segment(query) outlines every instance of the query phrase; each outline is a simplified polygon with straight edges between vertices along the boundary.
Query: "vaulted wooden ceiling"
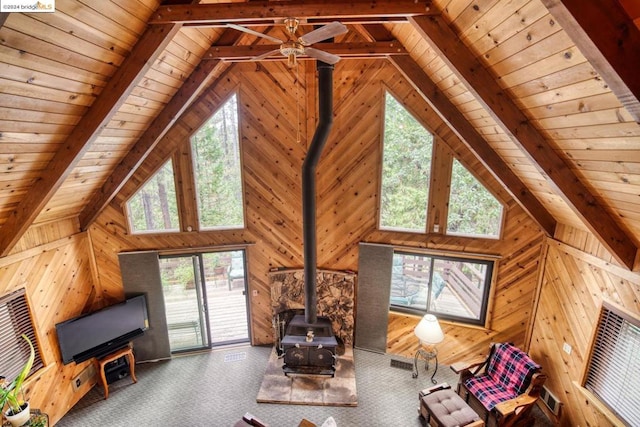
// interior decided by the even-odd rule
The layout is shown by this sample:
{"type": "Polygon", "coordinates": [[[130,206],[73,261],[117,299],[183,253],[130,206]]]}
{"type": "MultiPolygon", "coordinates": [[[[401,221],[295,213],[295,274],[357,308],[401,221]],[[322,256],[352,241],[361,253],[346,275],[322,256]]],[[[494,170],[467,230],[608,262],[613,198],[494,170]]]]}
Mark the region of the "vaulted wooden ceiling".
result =
{"type": "Polygon", "coordinates": [[[79,230],[87,228],[190,104],[204,90],[236,62],[245,61],[274,47],[272,42],[228,27],[229,22],[284,38],[283,19],[292,15],[302,20],[303,32],[336,19],[347,25],[349,33],[315,47],[338,54],[346,61],[385,56],[413,85],[549,236],[560,223],[592,232],[611,253],[613,260],[631,269],[636,267],[640,235],[640,92],[640,9],[631,0],[514,0],[262,1],[211,1],[206,4],[162,4],[153,0],[56,0],[56,13],[0,13],[0,255],[7,255],[31,226],[70,217],[77,218],[79,230]]]}

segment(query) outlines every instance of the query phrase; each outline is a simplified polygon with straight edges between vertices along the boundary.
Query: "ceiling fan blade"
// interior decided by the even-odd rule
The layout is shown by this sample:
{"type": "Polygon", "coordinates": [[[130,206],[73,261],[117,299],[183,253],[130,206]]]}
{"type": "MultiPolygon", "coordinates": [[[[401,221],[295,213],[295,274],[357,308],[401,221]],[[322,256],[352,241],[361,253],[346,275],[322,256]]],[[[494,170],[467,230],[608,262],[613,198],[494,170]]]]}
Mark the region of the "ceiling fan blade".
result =
{"type": "Polygon", "coordinates": [[[256,36],[261,37],[279,44],[283,43],[283,41],[277,38],[270,36],[242,26],[234,24],[227,24],[228,27],[243,32],[256,36]]]}
{"type": "Polygon", "coordinates": [[[308,46],[315,43],[348,32],[347,27],[339,22],[335,21],[324,26],[310,32],[302,36],[297,40],[304,45],[308,46]]]}
{"type": "Polygon", "coordinates": [[[329,64],[335,64],[340,61],[340,57],[336,55],[317,49],[306,47],[305,50],[305,54],[329,64]]]}
{"type": "Polygon", "coordinates": [[[280,52],[280,50],[279,49],[275,49],[252,58],[251,61],[259,61],[280,52]]]}

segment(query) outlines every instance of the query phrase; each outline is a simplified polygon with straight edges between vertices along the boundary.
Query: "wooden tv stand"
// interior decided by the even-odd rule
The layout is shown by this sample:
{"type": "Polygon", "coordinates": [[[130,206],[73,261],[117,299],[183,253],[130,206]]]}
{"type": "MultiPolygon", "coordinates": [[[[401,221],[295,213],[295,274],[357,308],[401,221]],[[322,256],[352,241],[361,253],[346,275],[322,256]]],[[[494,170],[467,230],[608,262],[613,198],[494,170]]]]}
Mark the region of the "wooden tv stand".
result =
{"type": "Polygon", "coordinates": [[[128,357],[129,373],[134,383],[138,382],[135,376],[135,361],[132,348],[130,344],[128,346],[104,357],[96,360],[97,368],[100,375],[105,397],[105,401],[108,397],[109,391],[105,371],[105,366],[110,362],[112,362],[124,356],[128,357]]]}

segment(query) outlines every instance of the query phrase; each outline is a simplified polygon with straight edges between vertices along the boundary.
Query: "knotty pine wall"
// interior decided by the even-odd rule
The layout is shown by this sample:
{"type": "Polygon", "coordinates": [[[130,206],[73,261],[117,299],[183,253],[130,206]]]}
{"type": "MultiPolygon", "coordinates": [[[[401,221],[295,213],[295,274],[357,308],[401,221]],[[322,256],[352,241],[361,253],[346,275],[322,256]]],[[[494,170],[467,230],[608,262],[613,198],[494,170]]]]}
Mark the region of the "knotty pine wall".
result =
{"type": "Polygon", "coordinates": [[[590,233],[561,225],[557,231],[554,239],[547,239],[546,249],[539,301],[535,314],[530,347],[531,355],[542,364],[548,375],[546,386],[563,404],[558,422],[562,426],[605,426],[616,425],[604,417],[600,411],[583,396],[579,386],[582,382],[602,301],[609,300],[633,313],[640,314],[640,274],[621,268],[611,261],[611,257],[590,233]],[[572,346],[571,354],[564,353],[563,346],[565,342],[572,346]]]}
{"type": "Polygon", "coordinates": [[[0,296],[25,287],[45,367],[27,381],[26,392],[32,407],[37,408],[48,414],[53,426],[95,383],[95,378],[74,391],[70,382],[91,363],[62,365],[55,330],[55,324],[100,307],[103,302],[95,293],[90,242],[87,233],[78,233],[79,226],[76,220],[68,219],[32,227],[18,243],[10,255],[0,258],[0,296]]]}
{"type": "MultiPolygon", "coordinates": [[[[444,324],[447,339],[440,347],[441,360],[448,362],[470,354],[485,354],[491,341],[508,340],[523,345],[534,299],[542,239],[540,229],[511,198],[393,67],[383,60],[345,60],[337,64],[334,74],[334,124],[318,167],[318,267],[333,270],[358,270],[358,243],[362,241],[499,256],[497,283],[493,300],[491,328],[487,330],[444,324]],[[505,235],[501,241],[376,231],[384,92],[388,89],[446,144],[439,145],[434,161],[450,161],[450,154],[455,153],[506,205],[505,235]]],[[[298,70],[299,83],[296,87],[296,74],[280,62],[234,64],[223,76],[170,131],[154,152],[90,229],[102,294],[120,297],[122,292],[117,256],[121,251],[210,247],[224,244],[248,245],[249,295],[256,290],[258,296],[251,296],[252,337],[254,344],[273,343],[267,272],[273,267],[299,267],[303,266],[300,173],[307,146],[315,130],[316,80],[313,63],[307,63],[298,70]],[[121,205],[163,161],[173,156],[176,162],[188,164],[188,138],[234,89],[239,93],[242,162],[247,225],[245,230],[222,232],[185,232],[163,235],[129,235],[121,205]]],[[[418,320],[415,316],[391,315],[388,352],[413,356],[417,343],[411,332],[418,320]]],[[[446,180],[436,176],[433,185],[442,193],[447,191],[446,180]]],[[[180,197],[188,201],[193,199],[193,189],[186,185],[180,197]]],[[[198,228],[188,211],[189,218],[182,225],[198,228]]],[[[180,182],[188,183],[189,177],[178,171],[180,182]]]]}

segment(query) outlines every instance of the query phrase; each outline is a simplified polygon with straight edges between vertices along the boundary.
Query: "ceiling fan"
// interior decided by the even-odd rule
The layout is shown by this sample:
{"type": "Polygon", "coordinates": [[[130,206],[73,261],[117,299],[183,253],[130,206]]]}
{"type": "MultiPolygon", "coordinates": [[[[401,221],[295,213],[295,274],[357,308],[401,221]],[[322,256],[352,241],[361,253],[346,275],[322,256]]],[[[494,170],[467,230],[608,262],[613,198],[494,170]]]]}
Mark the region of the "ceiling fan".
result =
{"type": "Polygon", "coordinates": [[[289,35],[288,40],[284,41],[279,39],[250,29],[236,24],[227,24],[228,27],[250,34],[267,39],[280,44],[278,48],[253,58],[254,61],[263,59],[278,53],[288,58],[288,67],[295,67],[297,56],[306,55],[312,57],[329,64],[334,64],[341,60],[339,56],[317,49],[308,46],[313,44],[348,32],[347,27],[339,22],[335,21],[314,30],[302,36],[296,38],[296,34],[298,27],[300,21],[296,18],[285,18],[284,23],[289,35]]]}

